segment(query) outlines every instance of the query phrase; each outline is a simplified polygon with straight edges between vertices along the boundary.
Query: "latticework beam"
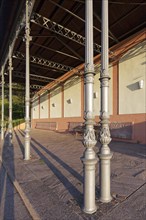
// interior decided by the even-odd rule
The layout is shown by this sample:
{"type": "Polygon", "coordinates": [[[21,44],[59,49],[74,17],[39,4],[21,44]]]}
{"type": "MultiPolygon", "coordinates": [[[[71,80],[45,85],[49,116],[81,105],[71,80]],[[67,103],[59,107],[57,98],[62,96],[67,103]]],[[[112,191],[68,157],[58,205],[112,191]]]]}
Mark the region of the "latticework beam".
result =
{"type": "MultiPolygon", "coordinates": [[[[30,80],[36,80],[34,81],[45,82],[47,83],[53,80],[49,79],[51,78],[41,76],[39,75],[34,74],[30,74],[30,80]]],[[[13,71],[13,76],[18,78],[22,78],[25,79],[25,73],[18,71],[13,71]]]]}
{"type": "MultiPolygon", "coordinates": [[[[47,60],[39,57],[31,56],[30,57],[30,62],[33,63],[44,66],[54,69],[62,71],[67,72],[73,69],[72,67],[68,66],[58,63],[57,63],[53,61],[47,60]]],[[[25,60],[25,55],[22,53],[18,51],[15,51],[13,55],[13,59],[14,58],[25,60]]]]}
{"type": "MultiPolygon", "coordinates": [[[[75,32],[49,19],[37,13],[33,13],[31,20],[31,22],[35,23],[36,24],[49,30],[50,31],[62,36],[71,40],[81,45],[84,45],[85,47],[85,37],[81,36],[83,35],[78,34],[75,32]]],[[[100,53],[101,46],[95,43],[94,44],[94,50],[99,53],[100,53]]]]}

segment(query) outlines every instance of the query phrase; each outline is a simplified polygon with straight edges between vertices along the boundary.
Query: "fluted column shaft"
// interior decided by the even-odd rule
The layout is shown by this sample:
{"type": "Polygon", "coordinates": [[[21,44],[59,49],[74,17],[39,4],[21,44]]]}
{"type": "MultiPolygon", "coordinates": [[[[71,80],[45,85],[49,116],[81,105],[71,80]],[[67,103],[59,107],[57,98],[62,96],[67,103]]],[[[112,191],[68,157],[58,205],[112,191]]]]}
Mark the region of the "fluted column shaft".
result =
{"type": "Polygon", "coordinates": [[[101,98],[101,103],[100,122],[101,126],[100,131],[100,135],[99,139],[101,143],[101,147],[99,156],[100,160],[100,200],[103,202],[110,202],[112,198],[111,199],[110,188],[110,160],[112,156],[110,149],[108,145],[111,141],[109,127],[109,80],[110,80],[108,68],[109,64],[108,47],[109,47],[108,38],[108,0],[102,0],[102,36],[101,49],[102,47],[101,54],[101,71],[100,78],[101,98]]]}
{"type": "Polygon", "coordinates": [[[97,162],[97,158],[94,149],[93,149],[96,143],[94,127],[93,103],[93,91],[94,75],[93,54],[93,1],[91,0],[86,0],[85,3],[85,15],[86,19],[85,32],[86,41],[85,46],[85,68],[84,79],[85,97],[84,95],[85,103],[85,110],[84,114],[85,124],[84,141],[83,142],[86,149],[85,150],[84,155],[82,159],[84,167],[84,203],[83,208],[84,212],[91,214],[95,212],[97,208],[95,202],[95,166],[97,162]]]}
{"type": "Polygon", "coordinates": [[[1,140],[5,139],[4,138],[4,67],[3,65],[1,70],[2,82],[2,98],[1,113],[1,140]]]}
{"type": "Polygon", "coordinates": [[[13,127],[12,122],[12,69],[13,71],[12,62],[12,46],[9,46],[9,144],[12,144],[12,140],[13,136],[12,131],[13,127]]]}
{"type": "Polygon", "coordinates": [[[26,22],[25,33],[26,51],[26,80],[25,101],[25,153],[24,158],[25,160],[29,160],[30,158],[30,53],[29,48],[31,39],[30,34],[30,30],[29,13],[29,7],[30,1],[28,0],[26,0],[26,22]]]}

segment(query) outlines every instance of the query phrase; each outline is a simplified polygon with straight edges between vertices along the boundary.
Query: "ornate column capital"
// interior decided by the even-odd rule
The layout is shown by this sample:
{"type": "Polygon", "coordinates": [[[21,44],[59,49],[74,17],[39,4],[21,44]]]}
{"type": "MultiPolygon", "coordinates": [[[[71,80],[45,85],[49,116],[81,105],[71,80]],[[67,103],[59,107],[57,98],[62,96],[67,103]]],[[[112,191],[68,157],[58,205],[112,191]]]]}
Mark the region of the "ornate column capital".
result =
{"type": "Polygon", "coordinates": [[[32,42],[32,36],[30,36],[30,28],[28,32],[28,28],[26,28],[26,33],[23,39],[24,42],[25,40],[26,44],[30,42],[31,40],[32,42]]]}
{"type": "Polygon", "coordinates": [[[103,146],[103,147],[108,145],[110,143],[111,139],[110,134],[109,127],[106,123],[105,125],[101,126],[100,133],[100,139],[99,137],[100,142],[103,146]]]}
{"type": "Polygon", "coordinates": [[[12,64],[10,62],[8,69],[8,70],[12,71],[13,69],[12,64]]]}
{"type": "Polygon", "coordinates": [[[85,74],[88,73],[96,74],[94,72],[94,64],[87,63],[86,65],[85,63],[85,69],[84,67],[85,73],[85,74]]]}
{"type": "Polygon", "coordinates": [[[106,79],[109,80],[110,78],[108,68],[107,70],[105,69],[101,69],[100,72],[100,80],[99,78],[100,82],[102,79],[106,79]]]}
{"type": "Polygon", "coordinates": [[[95,137],[95,133],[94,129],[87,128],[85,131],[84,136],[84,141],[83,142],[85,147],[89,148],[93,148],[95,145],[97,141],[96,141],[95,137]]]}

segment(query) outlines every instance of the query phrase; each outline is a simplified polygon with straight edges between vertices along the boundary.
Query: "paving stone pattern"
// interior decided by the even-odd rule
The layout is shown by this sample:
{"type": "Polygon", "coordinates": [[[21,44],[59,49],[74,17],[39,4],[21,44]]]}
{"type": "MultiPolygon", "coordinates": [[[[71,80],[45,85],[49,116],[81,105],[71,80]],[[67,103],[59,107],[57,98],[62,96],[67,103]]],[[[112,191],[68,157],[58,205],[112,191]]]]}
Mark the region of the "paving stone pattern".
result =
{"type": "MultiPolygon", "coordinates": [[[[69,133],[59,133],[51,131],[39,130],[35,129],[31,131],[31,160],[27,161],[23,161],[24,151],[24,130],[18,130],[14,131],[13,140],[13,145],[9,146],[7,136],[4,143],[4,144],[1,143],[1,156],[4,161],[16,180],[17,180],[25,194],[42,220],[78,220],[83,219],[92,220],[96,219],[105,220],[129,220],[142,220],[146,219],[145,204],[146,206],[146,193],[145,189],[146,177],[146,146],[137,144],[117,142],[112,141],[110,145],[113,155],[111,162],[111,189],[113,200],[109,204],[104,204],[99,201],[99,162],[98,160],[96,175],[96,200],[98,208],[96,213],[92,215],[88,215],[82,212],[83,196],[83,167],[80,158],[83,154],[84,149],[81,136],[76,137],[69,133]]],[[[1,164],[0,197],[0,212],[0,219],[9,220],[29,220],[31,218],[19,195],[10,181],[1,164]]],[[[98,153],[100,145],[98,142],[94,150],[98,153]]]]}

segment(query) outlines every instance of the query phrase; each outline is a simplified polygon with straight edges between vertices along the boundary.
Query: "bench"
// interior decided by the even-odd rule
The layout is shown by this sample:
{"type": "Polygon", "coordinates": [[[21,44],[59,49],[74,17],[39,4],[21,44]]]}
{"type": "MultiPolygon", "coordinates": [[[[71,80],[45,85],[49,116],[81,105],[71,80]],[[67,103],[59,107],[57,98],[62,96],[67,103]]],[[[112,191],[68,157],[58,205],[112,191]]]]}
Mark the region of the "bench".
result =
{"type": "Polygon", "coordinates": [[[55,122],[36,122],[36,124],[35,128],[37,129],[41,129],[44,130],[42,129],[47,130],[52,130],[56,131],[57,129],[57,123],[55,122]]]}
{"type": "Polygon", "coordinates": [[[68,131],[72,133],[76,133],[75,134],[76,137],[79,133],[82,134],[83,134],[84,130],[84,126],[83,122],[69,122],[68,125],[68,131]]]}
{"type": "MultiPolygon", "coordinates": [[[[75,133],[76,138],[78,134],[79,134],[83,135],[84,133],[85,128],[85,124],[82,122],[69,122],[68,129],[69,132],[74,133],[75,133]]],[[[99,124],[95,124],[97,125],[94,125],[95,133],[96,137],[99,131],[99,124]]]]}
{"type": "MultiPolygon", "coordinates": [[[[133,122],[111,122],[109,125],[111,137],[114,138],[118,138],[127,140],[131,140],[132,139],[133,131],[133,122]]],[[[84,132],[85,126],[83,122],[69,122],[68,128],[69,132],[75,133],[76,138],[78,134],[82,134],[83,136],[84,132]]],[[[98,122],[95,126],[94,124],[95,134],[98,139],[99,134],[100,126],[100,125],[98,122]]]]}
{"type": "Polygon", "coordinates": [[[133,131],[133,122],[111,122],[109,126],[110,126],[111,137],[114,138],[126,139],[130,140],[132,139],[133,131]]]}

